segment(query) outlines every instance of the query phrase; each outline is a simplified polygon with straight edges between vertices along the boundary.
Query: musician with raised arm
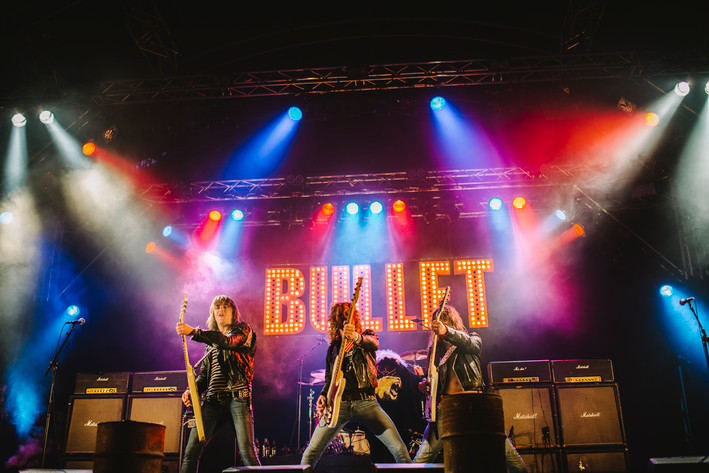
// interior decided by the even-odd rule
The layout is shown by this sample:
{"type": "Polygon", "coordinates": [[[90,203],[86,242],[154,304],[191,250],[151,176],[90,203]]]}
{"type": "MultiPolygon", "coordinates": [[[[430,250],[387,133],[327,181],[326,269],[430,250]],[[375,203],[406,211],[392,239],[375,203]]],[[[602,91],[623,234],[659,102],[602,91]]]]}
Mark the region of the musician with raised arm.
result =
{"type": "MultiPolygon", "coordinates": [[[[484,391],[484,384],[482,376],[480,358],[482,340],[476,332],[468,332],[457,310],[449,305],[445,305],[431,324],[431,332],[428,355],[429,365],[437,367],[437,386],[434,390],[438,394],[433,401],[434,409],[437,409],[443,396],[464,391],[484,391]],[[433,345],[437,345],[434,354],[432,351],[433,345]]],[[[427,412],[429,419],[433,417],[426,426],[421,444],[414,459],[414,463],[434,463],[443,448],[443,440],[440,435],[441,424],[440,415],[435,415],[427,412]]],[[[508,471],[512,473],[528,473],[526,465],[510,441],[506,439],[505,454],[508,471]]],[[[430,396],[431,389],[427,378],[418,385],[421,391],[430,396]]]]}
{"type": "MultiPolygon", "coordinates": [[[[254,430],[251,397],[251,386],[253,378],[253,365],[256,348],[256,335],[248,324],[240,320],[240,314],[233,299],[224,295],[218,295],[212,300],[207,321],[208,330],[202,330],[178,321],[176,328],[177,334],[189,336],[194,341],[206,344],[206,350],[201,369],[195,381],[199,394],[206,393],[201,409],[205,436],[207,440],[213,435],[217,425],[221,419],[230,417],[235,429],[239,449],[243,463],[247,466],[258,466],[260,463],[254,441],[254,430]]],[[[197,469],[198,460],[206,442],[199,442],[197,428],[192,428],[190,433],[181,468],[181,473],[194,473],[197,469]]],[[[182,399],[186,406],[191,406],[189,389],[182,394],[182,399]]]]}
{"type": "Polygon", "coordinates": [[[333,304],[329,315],[328,328],[330,343],[326,357],[325,384],[316,404],[316,410],[320,419],[301,460],[301,465],[309,465],[310,472],[330,442],[350,420],[365,424],[389,450],[397,463],[411,463],[411,458],[393,422],[378,403],[375,394],[377,375],[376,354],[379,344],[377,334],[369,329],[362,331],[360,314],[349,302],[333,304]],[[333,399],[334,386],[343,382],[345,387],[339,393],[339,399],[333,399]],[[343,353],[341,365],[339,361],[339,353],[343,353]],[[347,323],[351,314],[351,323],[347,323]],[[342,375],[341,381],[338,375],[342,375]]]}

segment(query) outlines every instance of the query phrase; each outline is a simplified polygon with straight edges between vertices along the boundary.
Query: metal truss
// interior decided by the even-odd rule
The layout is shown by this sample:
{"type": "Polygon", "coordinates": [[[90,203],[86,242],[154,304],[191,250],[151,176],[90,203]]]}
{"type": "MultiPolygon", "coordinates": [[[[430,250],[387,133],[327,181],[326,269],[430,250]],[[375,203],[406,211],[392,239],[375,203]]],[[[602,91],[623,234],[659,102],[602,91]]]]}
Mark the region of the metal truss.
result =
{"type": "Polygon", "coordinates": [[[283,95],[322,94],[335,92],[372,91],[434,87],[485,85],[602,79],[612,79],[653,75],[684,74],[709,71],[709,58],[702,56],[680,59],[675,57],[672,65],[658,57],[643,59],[634,53],[593,54],[522,57],[499,60],[471,60],[379,65],[358,67],[330,67],[237,73],[225,76],[201,75],[109,81],[100,83],[100,91],[90,97],[96,105],[200,100],[283,95]]]}
{"type": "Polygon", "coordinates": [[[379,196],[417,194],[431,195],[488,189],[573,186],[594,171],[588,165],[580,165],[547,166],[537,169],[528,169],[517,167],[435,171],[415,170],[396,172],[325,176],[288,176],[284,178],[271,178],[152,184],[142,192],[142,198],[150,202],[160,204],[198,202],[243,201],[275,199],[312,199],[333,198],[356,195],[360,196],[375,195],[379,196]]]}

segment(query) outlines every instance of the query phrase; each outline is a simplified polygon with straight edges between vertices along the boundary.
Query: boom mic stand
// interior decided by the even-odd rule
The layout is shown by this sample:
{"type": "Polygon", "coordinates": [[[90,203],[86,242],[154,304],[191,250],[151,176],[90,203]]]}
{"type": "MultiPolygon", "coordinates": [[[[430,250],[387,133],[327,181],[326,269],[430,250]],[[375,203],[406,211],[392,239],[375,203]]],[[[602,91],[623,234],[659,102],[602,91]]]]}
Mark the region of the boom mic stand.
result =
{"type": "MultiPolygon", "coordinates": [[[[71,329],[67,333],[65,339],[55,352],[54,356],[47,369],[44,374],[46,377],[50,370],[52,371],[52,376],[49,396],[45,423],[43,445],[41,461],[41,468],[44,468],[45,462],[46,451],[52,413],[54,406],[54,391],[58,366],[58,356],[75,328],[77,324],[75,323],[71,323],[71,329]]],[[[65,325],[70,323],[66,321],[65,325]]]]}
{"type": "MultiPolygon", "coordinates": [[[[700,333],[707,366],[709,369],[709,351],[708,347],[709,339],[703,327],[702,326],[697,313],[693,304],[694,298],[688,298],[686,301],[698,324],[700,333]]],[[[681,306],[682,304],[685,301],[681,301],[681,306]]]]}
{"type": "MultiPolygon", "coordinates": [[[[307,383],[303,383],[303,364],[306,356],[325,341],[325,338],[319,338],[316,344],[295,360],[299,362],[299,373],[297,387],[298,385],[297,408],[297,450],[301,448],[300,440],[301,430],[301,421],[302,399],[302,385],[307,383]]],[[[311,421],[312,423],[312,415],[310,415],[311,421]]],[[[312,406],[309,411],[311,413],[312,406]]]]}

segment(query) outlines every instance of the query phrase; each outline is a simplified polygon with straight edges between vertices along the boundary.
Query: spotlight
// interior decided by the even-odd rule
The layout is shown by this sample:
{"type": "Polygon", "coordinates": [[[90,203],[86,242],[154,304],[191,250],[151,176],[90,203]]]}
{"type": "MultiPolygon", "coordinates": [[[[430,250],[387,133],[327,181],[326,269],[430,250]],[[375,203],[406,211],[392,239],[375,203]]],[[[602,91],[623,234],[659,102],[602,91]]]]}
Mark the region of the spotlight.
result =
{"type": "Polygon", "coordinates": [[[488,203],[488,205],[491,210],[496,211],[501,209],[503,204],[502,199],[501,199],[497,197],[493,197],[488,203]]]}
{"type": "Polygon", "coordinates": [[[236,221],[240,221],[243,220],[244,216],[244,212],[242,210],[238,209],[234,209],[231,213],[231,218],[236,221]]]}
{"type": "Polygon", "coordinates": [[[515,208],[519,209],[523,209],[526,205],[526,199],[520,196],[514,198],[512,203],[515,208]]]}
{"type": "Polygon", "coordinates": [[[328,203],[323,204],[321,208],[323,214],[328,216],[333,214],[335,210],[335,208],[334,204],[328,202],[328,203]]]}
{"type": "Polygon", "coordinates": [[[75,305],[70,305],[72,306],[68,306],[66,310],[67,315],[74,317],[73,316],[79,315],[80,311],[79,307],[75,305]]]}
{"type": "Polygon", "coordinates": [[[658,125],[659,123],[659,116],[655,113],[651,112],[645,115],[645,122],[647,126],[654,127],[658,125]]]}
{"type": "Polygon", "coordinates": [[[215,222],[220,221],[222,217],[221,213],[217,210],[213,210],[209,212],[208,217],[211,220],[215,222]]]}
{"type": "Polygon", "coordinates": [[[5,212],[0,213],[0,224],[8,224],[12,222],[14,218],[14,214],[13,213],[9,211],[5,211],[5,212]]]}
{"type": "Polygon", "coordinates": [[[371,213],[376,215],[377,214],[381,213],[383,209],[383,205],[379,201],[375,201],[370,204],[369,209],[371,213]]]}
{"type": "Polygon", "coordinates": [[[406,204],[401,200],[397,200],[392,204],[392,208],[395,212],[399,213],[404,211],[406,207],[406,204]]]}
{"type": "Polygon", "coordinates": [[[12,122],[15,127],[23,127],[26,125],[27,121],[25,117],[21,113],[17,113],[11,118],[12,122]]]}
{"type": "Polygon", "coordinates": [[[145,251],[149,254],[153,252],[156,246],[156,243],[152,241],[146,245],[145,251]]]}
{"type": "Polygon", "coordinates": [[[663,285],[660,289],[660,291],[659,291],[662,296],[668,297],[672,295],[673,294],[673,290],[672,286],[668,285],[663,285]]]}
{"type": "Polygon", "coordinates": [[[289,108],[288,113],[289,117],[294,121],[298,121],[302,118],[303,114],[300,108],[294,106],[289,108]]]}
{"type": "Polygon", "coordinates": [[[91,142],[86,142],[82,147],[82,151],[86,156],[90,156],[96,151],[96,147],[95,143],[91,142]]]}
{"type": "Polygon", "coordinates": [[[433,98],[430,102],[430,106],[433,111],[438,111],[442,109],[446,106],[446,100],[442,97],[438,96],[433,98]]]}
{"type": "Polygon", "coordinates": [[[585,232],[585,231],[584,227],[580,224],[574,224],[573,227],[574,232],[578,235],[581,236],[583,236],[585,232]]]}
{"type": "Polygon", "coordinates": [[[54,120],[54,116],[52,112],[47,110],[43,110],[39,115],[39,119],[42,123],[47,124],[51,124],[54,120]]]}
{"type": "Polygon", "coordinates": [[[171,234],[173,229],[171,225],[168,225],[163,228],[162,233],[163,237],[167,237],[171,234]]]}
{"type": "Polygon", "coordinates": [[[705,89],[704,89],[707,94],[709,95],[709,80],[705,85],[705,89]]]}
{"type": "Polygon", "coordinates": [[[346,210],[350,215],[354,215],[358,213],[359,209],[359,205],[355,202],[347,203],[346,210]]]}
{"type": "Polygon", "coordinates": [[[685,81],[680,81],[682,82],[677,83],[674,89],[675,94],[681,97],[688,95],[690,88],[689,84],[685,81]]]}
{"type": "Polygon", "coordinates": [[[555,213],[556,216],[559,220],[564,221],[567,219],[566,213],[562,210],[561,209],[557,209],[555,213]]]}

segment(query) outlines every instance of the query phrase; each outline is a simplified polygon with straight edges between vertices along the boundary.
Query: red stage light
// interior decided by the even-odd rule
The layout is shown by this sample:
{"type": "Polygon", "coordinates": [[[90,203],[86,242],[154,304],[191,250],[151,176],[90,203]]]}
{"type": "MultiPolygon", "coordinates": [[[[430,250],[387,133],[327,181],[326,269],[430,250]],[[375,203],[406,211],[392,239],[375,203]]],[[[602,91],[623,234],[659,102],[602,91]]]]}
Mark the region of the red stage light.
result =
{"type": "Polygon", "coordinates": [[[150,241],[146,246],[145,252],[148,253],[148,254],[153,252],[156,246],[155,242],[150,241]]]}
{"type": "Polygon", "coordinates": [[[526,204],[526,200],[522,197],[515,197],[513,200],[513,206],[518,209],[522,209],[524,208],[526,204]]]}
{"type": "Polygon", "coordinates": [[[95,143],[91,142],[88,142],[83,145],[82,150],[82,151],[85,155],[90,156],[96,151],[96,147],[95,143]]]}
{"type": "Polygon", "coordinates": [[[577,235],[582,236],[585,232],[585,231],[582,225],[578,224],[574,224],[573,227],[574,231],[577,235]]]}
{"type": "Polygon", "coordinates": [[[401,200],[397,200],[392,204],[392,209],[396,212],[402,212],[404,211],[406,207],[405,203],[401,200]]]}
{"type": "Polygon", "coordinates": [[[334,204],[330,203],[324,203],[322,207],[322,212],[323,214],[328,216],[333,214],[335,210],[335,208],[334,204]]]}
{"type": "Polygon", "coordinates": [[[222,216],[220,212],[217,210],[213,210],[209,212],[209,219],[215,222],[220,221],[222,216]]]}

